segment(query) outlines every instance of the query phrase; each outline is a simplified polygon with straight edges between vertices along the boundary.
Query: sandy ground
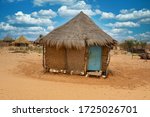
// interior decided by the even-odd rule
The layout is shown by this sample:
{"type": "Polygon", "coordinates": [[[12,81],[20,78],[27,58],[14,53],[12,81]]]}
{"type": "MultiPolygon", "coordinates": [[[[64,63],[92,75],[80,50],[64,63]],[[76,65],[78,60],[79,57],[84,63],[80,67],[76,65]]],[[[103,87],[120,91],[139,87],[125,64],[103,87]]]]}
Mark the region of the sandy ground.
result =
{"type": "Polygon", "coordinates": [[[109,68],[111,73],[107,79],[91,77],[87,78],[83,76],[72,75],[58,74],[47,73],[43,73],[42,60],[42,55],[37,53],[30,53],[26,54],[20,53],[12,53],[7,50],[7,48],[2,48],[4,49],[0,49],[0,99],[9,99],[13,100],[17,99],[59,99],[63,100],[69,99],[67,100],[74,99],[107,99],[105,100],[113,99],[111,100],[117,99],[121,100],[128,99],[150,99],[150,60],[148,61],[142,60],[138,58],[140,57],[134,56],[132,60],[131,55],[126,55],[120,54],[116,55],[112,55],[110,64],[109,68]]]}

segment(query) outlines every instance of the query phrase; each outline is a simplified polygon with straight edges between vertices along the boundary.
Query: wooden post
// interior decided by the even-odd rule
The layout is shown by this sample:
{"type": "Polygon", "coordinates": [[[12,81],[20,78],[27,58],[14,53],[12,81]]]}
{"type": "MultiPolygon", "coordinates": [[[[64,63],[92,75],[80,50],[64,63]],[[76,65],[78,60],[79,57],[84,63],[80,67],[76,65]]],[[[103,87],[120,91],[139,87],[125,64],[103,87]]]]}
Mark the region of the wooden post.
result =
{"type": "Polygon", "coordinates": [[[44,53],[44,44],[43,47],[43,61],[42,64],[44,68],[44,58],[45,60],[44,53]]]}
{"type": "Polygon", "coordinates": [[[67,49],[65,47],[65,68],[67,72],[68,70],[68,60],[67,53],[67,49]]]}
{"type": "Polygon", "coordinates": [[[84,72],[86,75],[87,69],[88,57],[87,58],[88,54],[88,47],[86,45],[85,49],[84,58],[84,72]]]}
{"type": "Polygon", "coordinates": [[[46,66],[45,65],[45,48],[43,43],[43,64],[42,62],[44,70],[47,72],[48,71],[46,66]]]}

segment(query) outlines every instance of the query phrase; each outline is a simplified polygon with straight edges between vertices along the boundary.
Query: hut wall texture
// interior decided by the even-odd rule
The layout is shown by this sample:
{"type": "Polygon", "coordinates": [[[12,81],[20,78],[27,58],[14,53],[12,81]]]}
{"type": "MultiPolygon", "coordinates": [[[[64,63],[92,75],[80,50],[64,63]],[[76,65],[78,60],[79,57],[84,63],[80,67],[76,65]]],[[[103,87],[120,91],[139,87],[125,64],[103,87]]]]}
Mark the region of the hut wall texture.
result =
{"type": "Polygon", "coordinates": [[[68,71],[68,72],[72,71],[77,74],[79,74],[79,73],[84,71],[84,61],[85,49],[80,50],[70,49],[65,50],[65,48],[57,49],[53,47],[46,47],[45,60],[46,67],[53,69],[61,70],[65,70],[64,69],[68,71]]]}
{"type": "Polygon", "coordinates": [[[78,74],[77,72],[84,72],[84,62],[85,64],[84,59],[85,61],[84,57],[85,53],[85,49],[83,48],[82,50],[68,49],[67,50],[67,63],[68,67],[67,65],[69,71],[70,71],[72,70],[78,74]]]}
{"type": "Polygon", "coordinates": [[[63,48],[59,49],[59,50],[53,47],[50,47],[46,46],[45,59],[45,61],[46,67],[59,70],[64,69],[65,69],[65,49],[63,48]]]}
{"type": "Polygon", "coordinates": [[[103,48],[102,46],[102,71],[105,71],[106,70],[108,66],[107,65],[107,61],[109,52],[109,48],[108,48],[104,46],[103,48]]]}

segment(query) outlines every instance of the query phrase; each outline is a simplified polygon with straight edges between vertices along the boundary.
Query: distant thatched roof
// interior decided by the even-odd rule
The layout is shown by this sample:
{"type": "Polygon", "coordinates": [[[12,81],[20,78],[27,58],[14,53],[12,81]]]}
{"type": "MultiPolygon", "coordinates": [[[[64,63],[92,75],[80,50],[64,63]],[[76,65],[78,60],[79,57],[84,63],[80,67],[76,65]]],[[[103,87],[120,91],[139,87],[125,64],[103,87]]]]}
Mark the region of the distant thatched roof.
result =
{"type": "Polygon", "coordinates": [[[20,43],[25,44],[29,44],[30,43],[23,35],[21,36],[17,39],[13,42],[15,43],[20,43]]]}
{"type": "Polygon", "coordinates": [[[44,37],[43,38],[43,43],[50,46],[55,46],[58,48],[64,46],[62,47],[71,48],[75,48],[79,49],[86,46],[86,45],[90,46],[91,45],[108,46],[112,45],[116,42],[111,37],[102,30],[86,15],[82,12],[81,12],[71,20],[65,24],[57,28],[48,34],[44,37]]]}

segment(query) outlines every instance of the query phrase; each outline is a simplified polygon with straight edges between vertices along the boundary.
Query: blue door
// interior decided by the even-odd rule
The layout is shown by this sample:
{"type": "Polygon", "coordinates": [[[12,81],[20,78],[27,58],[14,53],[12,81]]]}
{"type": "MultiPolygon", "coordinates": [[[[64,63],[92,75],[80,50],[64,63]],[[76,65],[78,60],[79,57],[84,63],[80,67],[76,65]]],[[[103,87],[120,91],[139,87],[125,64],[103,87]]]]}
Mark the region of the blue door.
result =
{"type": "Polygon", "coordinates": [[[102,51],[101,47],[97,46],[92,46],[89,48],[89,52],[88,56],[89,54],[88,61],[88,70],[93,70],[94,72],[94,70],[98,71],[101,70],[101,65],[102,67],[101,63],[101,59],[102,51]]]}

